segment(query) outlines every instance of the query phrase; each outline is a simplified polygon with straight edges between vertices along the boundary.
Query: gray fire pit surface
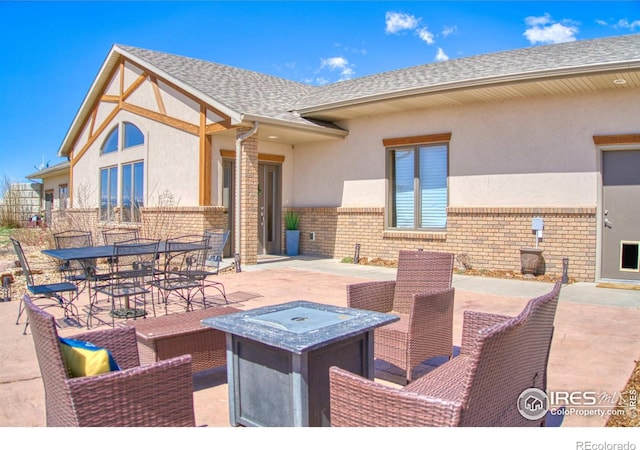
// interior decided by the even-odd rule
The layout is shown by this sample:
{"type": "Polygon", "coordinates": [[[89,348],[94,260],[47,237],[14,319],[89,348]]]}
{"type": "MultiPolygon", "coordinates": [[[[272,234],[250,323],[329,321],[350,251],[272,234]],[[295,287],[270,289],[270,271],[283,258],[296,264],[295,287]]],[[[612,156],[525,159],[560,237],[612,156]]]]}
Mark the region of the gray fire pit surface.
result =
{"type": "Polygon", "coordinates": [[[295,301],[278,305],[263,307],[247,311],[204,319],[201,324],[229,333],[254,340],[299,354],[317,348],[328,345],[336,340],[359,334],[371,328],[396,321],[398,318],[390,315],[366,310],[345,308],[305,301],[295,301]]]}

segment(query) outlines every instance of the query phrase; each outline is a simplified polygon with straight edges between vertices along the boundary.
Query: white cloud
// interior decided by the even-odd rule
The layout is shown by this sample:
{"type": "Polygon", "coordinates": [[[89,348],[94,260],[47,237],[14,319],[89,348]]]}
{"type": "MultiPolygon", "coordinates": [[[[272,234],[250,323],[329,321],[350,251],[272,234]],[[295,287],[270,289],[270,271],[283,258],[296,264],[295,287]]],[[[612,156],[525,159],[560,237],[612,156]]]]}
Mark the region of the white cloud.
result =
{"type": "Polygon", "coordinates": [[[348,62],[345,58],[341,57],[333,57],[329,58],[323,59],[321,61],[321,68],[329,67],[332,70],[338,69],[343,67],[348,66],[348,62]]]}
{"type": "Polygon", "coordinates": [[[415,29],[419,23],[419,19],[412,15],[404,13],[390,12],[386,12],[385,16],[386,28],[386,33],[393,34],[398,33],[402,31],[415,29]]]}
{"type": "Polygon", "coordinates": [[[431,32],[430,33],[426,27],[424,27],[418,30],[417,29],[417,34],[420,39],[428,44],[432,44],[436,41],[434,41],[434,36],[431,32]]]}
{"type": "Polygon", "coordinates": [[[635,20],[631,22],[629,22],[626,18],[618,21],[614,27],[617,28],[625,28],[633,31],[637,28],[640,28],[640,20],[635,20]]]}
{"type": "Polygon", "coordinates": [[[438,48],[438,51],[436,57],[435,56],[436,61],[445,61],[449,60],[448,54],[447,56],[442,48],[438,48]]]}
{"type": "Polygon", "coordinates": [[[566,20],[562,23],[554,21],[548,13],[543,16],[539,17],[530,16],[525,19],[525,23],[529,27],[523,34],[531,44],[549,44],[574,41],[577,40],[575,36],[579,31],[576,25],[566,20]]]}
{"type": "Polygon", "coordinates": [[[351,78],[355,73],[352,66],[346,58],[340,56],[338,57],[334,57],[326,58],[321,60],[321,69],[327,68],[332,71],[336,70],[340,72],[340,80],[346,80],[351,78]]]}
{"type": "Polygon", "coordinates": [[[525,18],[525,24],[530,27],[538,27],[546,25],[552,22],[552,20],[551,16],[547,13],[546,12],[544,16],[534,17],[536,16],[530,16],[525,18]]]}
{"type": "MultiPolygon", "coordinates": [[[[420,26],[422,18],[407,13],[391,12],[385,12],[385,19],[386,27],[385,32],[388,34],[398,34],[405,31],[413,31],[414,35],[427,44],[431,45],[435,43],[435,35],[429,30],[427,26],[420,26]]],[[[445,26],[442,31],[442,36],[446,37],[457,31],[457,26],[445,26]]]]}
{"type": "Polygon", "coordinates": [[[626,18],[618,20],[617,22],[611,22],[601,19],[596,19],[595,21],[598,25],[606,27],[611,27],[615,29],[628,29],[634,32],[638,28],[640,28],[640,20],[636,20],[630,21],[626,18]]]}
{"type": "Polygon", "coordinates": [[[454,33],[457,32],[457,26],[444,26],[442,32],[442,36],[445,37],[445,38],[454,33]]]}

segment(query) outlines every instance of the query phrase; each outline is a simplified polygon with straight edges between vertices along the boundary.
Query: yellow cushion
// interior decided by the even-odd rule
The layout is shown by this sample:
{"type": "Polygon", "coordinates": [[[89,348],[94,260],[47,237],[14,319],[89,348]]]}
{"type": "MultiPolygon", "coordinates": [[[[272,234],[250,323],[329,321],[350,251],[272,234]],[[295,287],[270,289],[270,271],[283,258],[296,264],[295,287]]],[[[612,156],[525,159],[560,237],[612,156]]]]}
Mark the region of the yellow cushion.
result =
{"type": "Polygon", "coordinates": [[[120,370],[113,357],[110,351],[104,348],[98,347],[91,343],[73,339],[59,338],[63,357],[70,377],[79,377],[96,375],[113,371],[120,370]]]}

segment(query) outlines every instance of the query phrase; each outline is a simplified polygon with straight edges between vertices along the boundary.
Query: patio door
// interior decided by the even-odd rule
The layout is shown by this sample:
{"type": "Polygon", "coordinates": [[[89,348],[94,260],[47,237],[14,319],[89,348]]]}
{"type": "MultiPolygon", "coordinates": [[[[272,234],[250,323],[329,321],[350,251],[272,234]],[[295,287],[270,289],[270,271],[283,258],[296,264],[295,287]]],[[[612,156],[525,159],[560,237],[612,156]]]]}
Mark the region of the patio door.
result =
{"type": "Polygon", "coordinates": [[[258,195],[259,199],[258,206],[258,255],[272,254],[276,254],[280,252],[281,217],[281,191],[280,172],[281,166],[276,164],[259,163],[258,168],[258,195]]]}
{"type": "Polygon", "coordinates": [[[228,219],[227,228],[231,231],[223,252],[223,257],[232,257],[235,246],[234,220],[235,214],[235,163],[231,160],[223,160],[223,172],[222,195],[222,206],[227,207],[228,213],[227,215],[228,219]]]}
{"type": "Polygon", "coordinates": [[[602,244],[601,277],[608,279],[633,280],[640,280],[640,200],[640,150],[602,151],[602,244]]]}

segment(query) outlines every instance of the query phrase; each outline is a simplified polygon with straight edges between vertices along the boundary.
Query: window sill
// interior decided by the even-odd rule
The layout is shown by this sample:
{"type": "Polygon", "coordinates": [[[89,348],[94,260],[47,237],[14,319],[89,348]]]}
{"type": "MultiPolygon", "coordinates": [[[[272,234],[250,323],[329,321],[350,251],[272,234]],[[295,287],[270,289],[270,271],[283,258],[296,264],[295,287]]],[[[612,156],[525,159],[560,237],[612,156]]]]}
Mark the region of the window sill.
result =
{"type": "Polygon", "coordinates": [[[447,236],[446,231],[435,231],[413,230],[385,230],[383,233],[383,239],[398,239],[421,240],[441,241],[445,241],[447,236]]]}

